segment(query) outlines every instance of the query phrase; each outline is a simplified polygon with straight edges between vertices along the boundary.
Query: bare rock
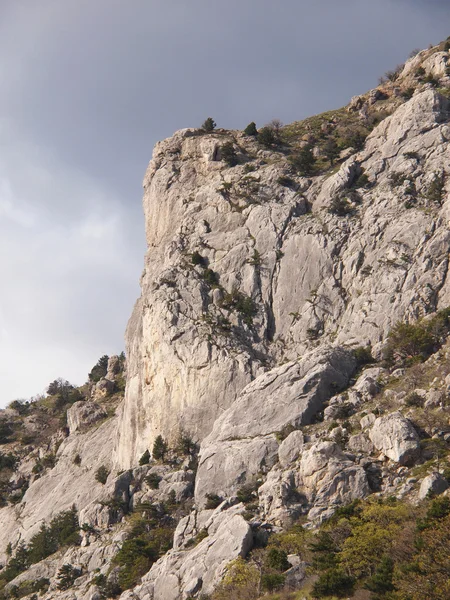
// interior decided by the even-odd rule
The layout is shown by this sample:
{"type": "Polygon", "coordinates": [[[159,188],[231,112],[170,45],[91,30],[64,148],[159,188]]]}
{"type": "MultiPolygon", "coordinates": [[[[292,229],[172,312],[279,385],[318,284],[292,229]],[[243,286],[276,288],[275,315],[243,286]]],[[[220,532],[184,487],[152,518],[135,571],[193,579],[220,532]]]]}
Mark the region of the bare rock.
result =
{"type": "Polygon", "coordinates": [[[95,423],[107,417],[107,414],[103,408],[94,402],[84,401],[80,401],[75,403],[67,410],[67,422],[70,434],[83,429],[84,428],[88,428],[95,423]]]}
{"type": "Polygon", "coordinates": [[[376,419],[369,433],[369,436],[376,449],[382,452],[390,459],[403,465],[408,465],[413,463],[418,457],[420,453],[420,449],[419,436],[411,423],[399,412],[395,412],[376,419]]]}
{"type": "Polygon", "coordinates": [[[281,466],[285,468],[296,461],[299,457],[303,449],[304,437],[302,431],[292,431],[281,444],[278,450],[278,455],[281,466]]]}
{"type": "Polygon", "coordinates": [[[437,472],[433,472],[433,473],[425,477],[422,481],[419,491],[419,499],[423,500],[430,494],[435,495],[439,495],[448,489],[449,485],[447,479],[441,474],[437,472]]]}

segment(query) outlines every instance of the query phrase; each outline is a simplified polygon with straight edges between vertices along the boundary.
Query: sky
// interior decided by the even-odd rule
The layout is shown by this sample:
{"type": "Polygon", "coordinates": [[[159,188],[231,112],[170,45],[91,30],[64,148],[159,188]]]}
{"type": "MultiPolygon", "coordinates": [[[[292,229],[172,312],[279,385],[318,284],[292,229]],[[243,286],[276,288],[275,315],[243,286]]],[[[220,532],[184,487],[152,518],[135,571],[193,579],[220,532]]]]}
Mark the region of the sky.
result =
{"type": "Polygon", "coordinates": [[[58,376],[81,385],[100,355],[119,353],[124,349],[123,334],[139,290],[145,247],[144,221],[141,208],[142,180],[155,143],[182,127],[197,127],[210,115],[221,127],[239,129],[254,121],[260,126],[277,117],[286,123],[347,104],[350,98],[375,86],[380,75],[404,61],[413,49],[426,47],[450,36],[450,2],[443,0],[226,0],[0,0],[0,407],[14,399],[35,396],[58,376]]]}

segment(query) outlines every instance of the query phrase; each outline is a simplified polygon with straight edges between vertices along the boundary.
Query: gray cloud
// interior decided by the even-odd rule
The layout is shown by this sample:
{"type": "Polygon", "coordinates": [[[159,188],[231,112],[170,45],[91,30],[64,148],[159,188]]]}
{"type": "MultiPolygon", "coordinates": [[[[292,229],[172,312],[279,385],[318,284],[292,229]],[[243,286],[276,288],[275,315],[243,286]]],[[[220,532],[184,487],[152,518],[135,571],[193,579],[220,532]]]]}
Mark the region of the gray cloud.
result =
{"type": "Polygon", "coordinates": [[[227,2],[164,0],[41,0],[35,3],[22,0],[3,0],[0,9],[0,77],[3,84],[0,100],[0,352],[1,402],[38,392],[54,377],[63,376],[80,383],[100,354],[121,351],[123,331],[138,290],[144,244],[140,185],[154,143],[181,127],[196,126],[211,114],[222,127],[241,128],[254,119],[259,125],[275,117],[287,122],[345,104],[351,96],[375,86],[379,75],[406,58],[410,50],[447,37],[449,2],[402,0],[317,0],[313,3],[306,0],[231,0],[227,2]]]}

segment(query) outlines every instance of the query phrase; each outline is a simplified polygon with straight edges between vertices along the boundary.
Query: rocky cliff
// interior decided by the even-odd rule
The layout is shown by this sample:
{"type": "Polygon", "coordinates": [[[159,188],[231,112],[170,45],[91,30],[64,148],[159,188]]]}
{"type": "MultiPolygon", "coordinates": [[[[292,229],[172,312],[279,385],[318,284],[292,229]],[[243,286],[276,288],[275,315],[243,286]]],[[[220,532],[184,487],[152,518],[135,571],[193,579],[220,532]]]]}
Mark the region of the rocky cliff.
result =
{"type": "MultiPolygon", "coordinates": [[[[175,600],[213,594],[232,560],[245,558],[254,546],[265,546],[274,533],[301,521],[307,531],[328,519],[341,506],[375,495],[397,497],[416,503],[449,487],[441,463],[448,453],[448,336],[450,217],[448,173],[450,154],[450,57],[448,44],[441,44],[417,55],[375,90],[352,99],[347,107],[280,128],[276,123],[256,136],[237,131],[185,129],[157,145],[144,180],[144,210],[148,245],[140,294],[126,332],[126,388],[123,396],[124,362],[113,356],[98,383],[68,396],[59,389],[48,399],[3,411],[3,506],[0,510],[4,594],[88,600],[118,596],[125,600],[175,600]],[[160,435],[168,446],[157,456],[148,456],[160,435]],[[442,443],[439,457],[425,448],[432,438],[442,443]],[[72,509],[78,524],[63,536],[72,509]],[[54,544],[43,548],[41,532],[54,544]],[[59,410],[67,423],[55,422],[59,410]]],[[[281,570],[292,589],[301,588],[306,576],[304,557],[300,554],[281,570]]]]}

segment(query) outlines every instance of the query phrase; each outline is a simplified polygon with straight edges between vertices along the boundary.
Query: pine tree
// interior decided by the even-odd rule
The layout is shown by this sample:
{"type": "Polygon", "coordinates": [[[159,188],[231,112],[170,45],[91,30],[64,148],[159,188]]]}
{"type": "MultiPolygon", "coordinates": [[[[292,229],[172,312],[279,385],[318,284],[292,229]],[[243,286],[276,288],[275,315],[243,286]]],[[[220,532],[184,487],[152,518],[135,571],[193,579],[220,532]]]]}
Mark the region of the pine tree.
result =
{"type": "Polygon", "coordinates": [[[257,130],[255,122],[251,122],[244,130],[244,134],[248,136],[257,136],[258,134],[258,130],[257,130]]]}
{"type": "Polygon", "coordinates": [[[168,447],[167,442],[165,442],[161,435],[158,435],[154,442],[152,455],[155,460],[160,460],[164,461],[165,454],[167,453],[168,447]]]}
{"type": "Polygon", "coordinates": [[[202,125],[202,129],[206,132],[211,132],[216,128],[216,124],[214,120],[210,117],[208,117],[202,125]]]}
{"type": "Polygon", "coordinates": [[[141,465],[141,466],[149,464],[150,460],[150,453],[148,449],[147,449],[141,457],[139,461],[139,465],[141,465]]]}

